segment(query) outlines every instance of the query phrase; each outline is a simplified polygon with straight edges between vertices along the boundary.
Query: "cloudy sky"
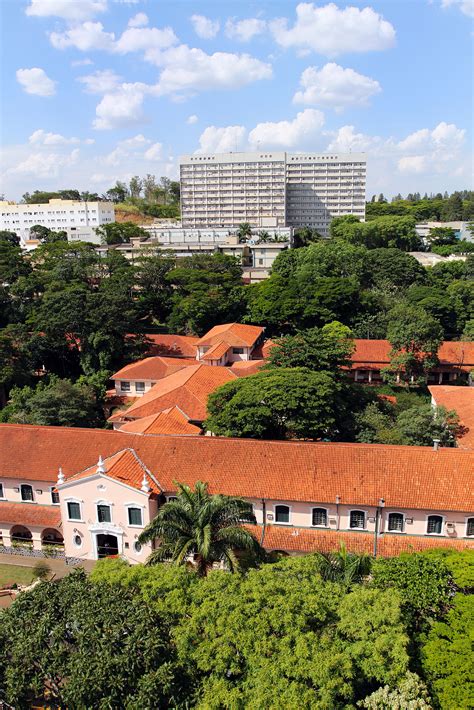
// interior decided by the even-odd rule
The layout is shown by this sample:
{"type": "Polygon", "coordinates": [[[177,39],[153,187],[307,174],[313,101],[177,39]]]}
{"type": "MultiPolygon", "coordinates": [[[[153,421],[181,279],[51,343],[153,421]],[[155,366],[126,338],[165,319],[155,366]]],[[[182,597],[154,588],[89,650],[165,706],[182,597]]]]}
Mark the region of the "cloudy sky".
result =
{"type": "Polygon", "coordinates": [[[8,199],[19,199],[26,190],[72,188],[103,192],[118,180],[148,173],[177,177],[179,154],[265,148],[293,151],[366,151],[368,158],[368,195],[468,189],[472,181],[472,53],[474,0],[399,0],[343,3],[228,0],[2,0],[2,169],[2,191],[8,199]]]}

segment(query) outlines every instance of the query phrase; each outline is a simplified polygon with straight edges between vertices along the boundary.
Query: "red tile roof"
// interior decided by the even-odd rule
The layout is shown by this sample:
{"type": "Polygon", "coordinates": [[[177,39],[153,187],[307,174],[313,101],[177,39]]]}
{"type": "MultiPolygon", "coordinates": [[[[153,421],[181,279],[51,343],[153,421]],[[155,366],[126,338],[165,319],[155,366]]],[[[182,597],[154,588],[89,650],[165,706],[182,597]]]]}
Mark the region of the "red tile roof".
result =
{"type": "Polygon", "coordinates": [[[155,356],[156,357],[149,357],[127,365],[110,377],[114,380],[159,380],[190,365],[195,365],[197,360],[190,358],[183,358],[155,356]]]}
{"type": "Polygon", "coordinates": [[[61,518],[60,507],[55,505],[43,505],[32,503],[16,503],[0,501],[0,522],[6,523],[57,528],[61,525],[61,518]]]}
{"type": "Polygon", "coordinates": [[[148,334],[145,336],[150,345],[148,351],[150,355],[159,356],[164,356],[178,358],[195,358],[196,354],[196,344],[199,339],[197,337],[172,334],[148,334]]]}
{"type": "Polygon", "coordinates": [[[227,367],[215,367],[198,363],[183,369],[162,379],[130,407],[122,412],[117,412],[108,420],[112,423],[124,419],[136,419],[154,414],[171,407],[178,406],[191,421],[204,421],[207,415],[207,396],[218,387],[237,377],[227,367]]]}
{"type": "Polygon", "coordinates": [[[190,423],[188,419],[178,407],[174,407],[162,411],[155,415],[151,415],[140,419],[127,422],[120,427],[121,432],[140,434],[170,434],[183,436],[196,435],[200,435],[202,432],[200,428],[190,423]]]}
{"type": "Polygon", "coordinates": [[[224,341],[220,341],[212,346],[202,355],[201,360],[208,360],[212,361],[219,360],[223,355],[227,353],[231,346],[224,341]]]}
{"type": "Polygon", "coordinates": [[[198,346],[207,345],[213,345],[222,341],[231,346],[238,347],[244,346],[251,347],[264,332],[264,328],[259,326],[245,325],[237,323],[232,323],[215,326],[196,342],[198,346]]]}
{"type": "MultiPolygon", "coordinates": [[[[147,468],[139,458],[134,450],[128,448],[106,458],[103,462],[103,474],[109,477],[131,486],[141,491],[144,475],[148,483],[151,493],[160,494],[161,490],[156,478],[147,468]]],[[[96,464],[68,478],[65,485],[73,481],[90,477],[99,473],[98,462],[96,464]]],[[[62,486],[57,486],[60,491],[62,486]]]]}
{"type": "Polygon", "coordinates": [[[144,436],[104,430],[7,424],[0,424],[0,478],[26,477],[31,480],[56,481],[59,465],[67,477],[96,464],[99,455],[109,456],[125,448],[133,448],[146,466],[158,479],[167,493],[175,490],[174,480],[193,485],[198,480],[208,481],[211,491],[248,498],[311,502],[333,502],[338,494],[342,503],[358,505],[377,505],[381,496],[391,508],[474,511],[474,490],[472,484],[474,469],[474,451],[444,448],[434,451],[429,447],[420,447],[314,442],[282,442],[212,437],[144,436]]]}
{"type": "Polygon", "coordinates": [[[259,371],[261,367],[265,364],[263,360],[250,360],[248,361],[237,361],[229,365],[231,371],[238,377],[243,377],[255,374],[259,371]]]}
{"type": "MultiPolygon", "coordinates": [[[[389,364],[390,361],[389,354],[391,346],[388,340],[355,339],[355,350],[351,357],[352,363],[352,369],[379,369],[389,364]]],[[[459,341],[453,342],[446,341],[441,344],[438,354],[440,365],[445,366],[451,366],[465,371],[469,371],[474,368],[474,342],[463,342],[459,341]]]]}
{"type": "MultiPolygon", "coordinates": [[[[309,528],[287,527],[275,525],[266,525],[263,539],[263,546],[268,550],[279,550],[296,553],[327,552],[337,549],[342,541],[350,552],[373,554],[374,534],[370,533],[328,530],[318,530],[309,528]]],[[[421,536],[397,535],[387,533],[379,536],[377,544],[377,550],[380,556],[388,557],[398,555],[402,552],[417,552],[429,549],[454,547],[459,550],[474,549],[474,540],[446,538],[433,538],[421,536]]],[[[262,541],[262,526],[247,526],[253,533],[257,540],[262,541]]]]}
{"type": "Polygon", "coordinates": [[[252,353],[252,359],[267,359],[271,350],[276,344],[270,339],[256,346],[252,353]]]}
{"type": "Polygon", "coordinates": [[[465,387],[437,385],[439,386],[430,386],[429,390],[437,406],[442,406],[448,410],[455,410],[459,417],[462,428],[462,434],[458,439],[457,443],[460,448],[470,449],[474,449],[474,387],[465,387]]]}

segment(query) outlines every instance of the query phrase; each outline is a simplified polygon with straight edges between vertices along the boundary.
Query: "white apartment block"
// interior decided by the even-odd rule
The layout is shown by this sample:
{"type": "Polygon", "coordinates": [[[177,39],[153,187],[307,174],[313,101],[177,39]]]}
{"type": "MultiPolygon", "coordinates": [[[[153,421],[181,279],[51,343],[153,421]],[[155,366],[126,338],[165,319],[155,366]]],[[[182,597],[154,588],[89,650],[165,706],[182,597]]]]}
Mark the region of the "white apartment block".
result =
{"type": "Polygon", "coordinates": [[[328,235],[330,220],[335,217],[352,213],[363,221],[365,215],[366,156],[362,153],[326,155],[310,154],[291,154],[284,152],[257,152],[182,156],[180,161],[181,207],[182,226],[186,228],[232,228],[243,222],[248,222],[253,228],[262,229],[282,226],[315,228],[324,236],[328,235]]]}
{"type": "Polygon", "coordinates": [[[38,224],[54,231],[66,231],[73,227],[96,227],[102,224],[114,222],[115,218],[114,204],[110,202],[86,202],[56,199],[50,199],[49,203],[31,204],[19,204],[6,201],[0,201],[0,230],[6,230],[16,233],[24,246],[30,238],[30,228],[38,224]]]}

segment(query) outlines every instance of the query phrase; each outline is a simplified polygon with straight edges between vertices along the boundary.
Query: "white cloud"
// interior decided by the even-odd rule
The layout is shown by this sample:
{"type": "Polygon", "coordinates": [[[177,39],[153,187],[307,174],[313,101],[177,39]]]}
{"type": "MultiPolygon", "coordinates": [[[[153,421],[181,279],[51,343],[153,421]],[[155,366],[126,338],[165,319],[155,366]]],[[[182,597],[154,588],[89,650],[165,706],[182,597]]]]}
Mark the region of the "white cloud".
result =
{"type": "Polygon", "coordinates": [[[198,116],[194,114],[192,115],[191,115],[187,118],[186,122],[188,125],[192,125],[198,122],[198,116]]]}
{"type": "Polygon", "coordinates": [[[215,37],[219,31],[220,27],[220,23],[218,21],[214,21],[204,16],[195,14],[191,16],[190,20],[192,22],[195,33],[202,39],[210,39],[215,37]]]}
{"type": "Polygon", "coordinates": [[[366,7],[361,10],[355,7],[339,8],[333,3],[318,7],[311,3],[299,3],[296,8],[296,20],[294,26],[288,29],[288,19],[282,18],[270,22],[270,29],[277,43],[286,48],[308,49],[330,57],[349,52],[365,52],[373,50],[384,50],[395,46],[395,31],[392,25],[370,7],[366,7]]]}
{"type": "Polygon", "coordinates": [[[42,129],[38,129],[31,134],[28,141],[32,144],[49,145],[59,145],[76,144],[80,143],[80,139],[76,137],[67,138],[59,134],[55,134],[51,132],[46,132],[42,129]]]}
{"type": "Polygon", "coordinates": [[[455,124],[449,124],[441,122],[433,129],[423,128],[409,135],[397,145],[400,152],[405,153],[398,161],[398,170],[403,173],[422,173],[430,171],[437,173],[441,173],[461,158],[466,130],[458,128],[455,124]]]}
{"type": "Polygon", "coordinates": [[[419,155],[417,156],[409,156],[403,157],[398,160],[398,168],[401,173],[411,173],[420,174],[426,172],[428,164],[427,156],[419,155]]]}
{"type": "Polygon", "coordinates": [[[23,88],[26,93],[41,96],[53,96],[55,93],[55,86],[56,82],[49,78],[42,68],[33,67],[35,68],[23,69],[18,69],[16,72],[16,76],[17,80],[23,88]]]}
{"type": "Polygon", "coordinates": [[[190,48],[186,45],[181,45],[156,55],[155,62],[159,65],[164,66],[155,89],[157,95],[213,89],[235,89],[258,80],[272,78],[272,69],[271,65],[249,55],[217,52],[210,55],[197,48],[190,48]]]}
{"type": "Polygon", "coordinates": [[[156,142],[148,148],[144,154],[144,159],[152,161],[162,160],[163,158],[162,143],[156,142]]]}
{"type": "Polygon", "coordinates": [[[177,42],[177,38],[174,32],[169,26],[162,29],[157,28],[129,27],[121,36],[118,40],[114,48],[116,52],[123,54],[136,51],[161,50],[170,47],[177,42]]]}
{"type": "Polygon", "coordinates": [[[84,84],[86,93],[97,94],[104,94],[112,92],[118,87],[121,80],[121,77],[111,70],[107,69],[108,70],[99,70],[89,75],[82,76],[77,78],[77,81],[84,84]]]}
{"type": "Polygon", "coordinates": [[[387,142],[384,143],[382,139],[376,136],[371,136],[361,133],[356,133],[354,126],[350,125],[341,126],[337,131],[327,134],[332,136],[327,148],[328,152],[339,152],[343,153],[356,152],[370,152],[374,155],[378,150],[381,143],[383,143],[387,149],[387,142]]]}
{"type": "Polygon", "coordinates": [[[349,106],[362,106],[367,104],[370,97],[381,92],[380,82],[361,74],[350,68],[344,68],[335,63],[328,63],[319,70],[315,67],[309,67],[303,71],[300,80],[301,90],[296,93],[293,98],[294,103],[331,107],[339,111],[349,106]]]}
{"type": "Polygon", "coordinates": [[[92,60],[88,58],[83,58],[85,59],[71,61],[71,66],[73,67],[77,67],[93,65],[93,61],[92,60]]]}
{"type": "Polygon", "coordinates": [[[89,19],[107,10],[107,0],[31,0],[31,4],[27,7],[25,11],[27,15],[32,16],[43,17],[56,16],[68,21],[81,21],[89,19]]]}
{"type": "Polygon", "coordinates": [[[70,154],[64,155],[56,153],[47,153],[43,152],[33,153],[15,167],[6,172],[14,174],[34,175],[36,177],[58,177],[62,168],[70,166],[77,162],[79,155],[79,149],[75,148],[70,154]]]}
{"type": "Polygon", "coordinates": [[[245,143],[246,129],[242,126],[236,125],[234,126],[221,127],[209,126],[204,130],[199,139],[200,147],[195,153],[220,153],[241,150],[245,143]]]}
{"type": "Polygon", "coordinates": [[[74,47],[82,51],[101,50],[113,51],[115,37],[114,33],[105,32],[101,22],[87,21],[83,23],[70,28],[63,32],[51,32],[49,35],[51,45],[57,49],[65,49],[70,47],[74,47]]]}
{"type": "Polygon", "coordinates": [[[474,17],[474,0],[441,0],[441,4],[443,9],[453,6],[458,7],[460,11],[464,14],[469,17],[474,17]]]}
{"type": "Polygon", "coordinates": [[[229,18],[226,23],[225,30],[226,36],[231,39],[235,39],[242,42],[250,41],[255,36],[261,34],[266,30],[267,24],[265,21],[257,18],[249,18],[238,21],[233,18],[229,18]]]}
{"type": "Polygon", "coordinates": [[[93,127],[98,130],[105,130],[132,125],[138,123],[143,122],[144,118],[143,109],[144,89],[144,85],[138,83],[134,84],[121,84],[119,88],[113,93],[106,93],[96,108],[96,118],[93,122],[93,127]]]}
{"type": "Polygon", "coordinates": [[[293,120],[287,120],[276,122],[266,122],[258,124],[249,134],[249,143],[254,148],[259,146],[286,149],[313,147],[321,141],[322,130],[324,123],[324,115],[321,111],[314,109],[307,109],[297,114],[293,120]]]}
{"type": "Polygon", "coordinates": [[[139,12],[128,21],[128,26],[133,28],[138,27],[143,27],[147,25],[149,21],[147,16],[144,12],[139,12]]]}

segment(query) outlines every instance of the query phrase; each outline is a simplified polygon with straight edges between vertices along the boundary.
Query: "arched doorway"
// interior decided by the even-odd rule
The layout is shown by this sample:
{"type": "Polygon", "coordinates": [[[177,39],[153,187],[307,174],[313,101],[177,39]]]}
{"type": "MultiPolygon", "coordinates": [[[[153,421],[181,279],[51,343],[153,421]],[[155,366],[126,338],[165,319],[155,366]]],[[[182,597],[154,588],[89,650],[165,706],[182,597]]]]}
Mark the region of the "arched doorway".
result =
{"type": "Polygon", "coordinates": [[[21,525],[16,525],[11,528],[10,534],[12,542],[32,542],[32,535],[31,531],[27,528],[21,525]]]}
{"type": "Polygon", "coordinates": [[[118,540],[116,536],[111,534],[97,534],[96,538],[97,546],[97,554],[99,559],[101,558],[118,555],[118,540]]]}
{"type": "Polygon", "coordinates": [[[51,528],[47,528],[43,530],[41,538],[43,543],[47,544],[51,544],[62,545],[64,542],[63,536],[59,532],[58,530],[51,528]]]}

